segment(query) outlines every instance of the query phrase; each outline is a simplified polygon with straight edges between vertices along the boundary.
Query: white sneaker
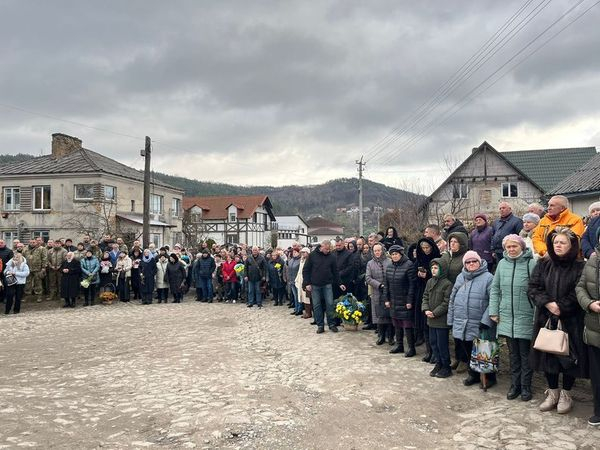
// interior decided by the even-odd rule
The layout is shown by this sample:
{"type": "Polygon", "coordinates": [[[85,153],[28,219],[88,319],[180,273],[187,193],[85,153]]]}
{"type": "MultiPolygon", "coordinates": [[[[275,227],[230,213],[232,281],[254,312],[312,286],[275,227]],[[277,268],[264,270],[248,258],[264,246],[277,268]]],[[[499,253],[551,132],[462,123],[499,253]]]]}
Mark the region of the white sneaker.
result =
{"type": "Polygon", "coordinates": [[[233,300],[232,303],[235,304],[236,304],[236,300],[233,300]]]}

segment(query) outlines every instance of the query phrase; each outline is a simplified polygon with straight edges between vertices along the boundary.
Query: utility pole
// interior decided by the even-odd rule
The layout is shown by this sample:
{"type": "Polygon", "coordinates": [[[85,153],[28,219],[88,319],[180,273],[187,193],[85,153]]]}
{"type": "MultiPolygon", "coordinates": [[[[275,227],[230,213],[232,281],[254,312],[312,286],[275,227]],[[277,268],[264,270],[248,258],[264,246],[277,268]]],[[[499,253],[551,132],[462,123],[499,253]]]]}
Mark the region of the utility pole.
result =
{"type": "Polygon", "coordinates": [[[141,151],[141,155],[145,157],[144,183],[143,200],[143,232],[142,236],[143,242],[143,248],[147,248],[150,242],[150,188],[151,152],[151,139],[147,135],[145,138],[145,148],[141,151]]]}
{"type": "Polygon", "coordinates": [[[356,163],[359,167],[358,166],[359,178],[359,236],[363,236],[363,187],[362,183],[363,177],[363,167],[367,164],[363,160],[363,156],[361,156],[361,159],[356,161],[356,163]]]}

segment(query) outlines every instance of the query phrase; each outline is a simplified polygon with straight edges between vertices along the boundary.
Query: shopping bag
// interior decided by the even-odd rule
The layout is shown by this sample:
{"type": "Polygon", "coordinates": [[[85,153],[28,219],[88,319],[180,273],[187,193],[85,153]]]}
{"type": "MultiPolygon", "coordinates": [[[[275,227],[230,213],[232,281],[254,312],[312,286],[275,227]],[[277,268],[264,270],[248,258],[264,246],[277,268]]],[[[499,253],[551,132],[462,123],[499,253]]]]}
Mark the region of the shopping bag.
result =
{"type": "Polygon", "coordinates": [[[481,373],[495,373],[498,371],[499,361],[499,344],[497,340],[476,338],[473,343],[470,362],[470,368],[475,371],[481,373]]]}

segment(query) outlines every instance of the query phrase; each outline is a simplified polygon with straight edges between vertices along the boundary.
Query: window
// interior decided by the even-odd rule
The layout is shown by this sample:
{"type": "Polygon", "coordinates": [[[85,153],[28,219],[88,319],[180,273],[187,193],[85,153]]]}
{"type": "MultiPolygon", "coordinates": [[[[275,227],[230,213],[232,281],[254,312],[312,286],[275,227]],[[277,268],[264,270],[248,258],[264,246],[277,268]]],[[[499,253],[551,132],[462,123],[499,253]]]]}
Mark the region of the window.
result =
{"type": "Polygon", "coordinates": [[[312,242],[316,243],[317,241],[318,243],[318,236],[312,236],[312,242]]]}
{"type": "Polygon", "coordinates": [[[502,197],[507,197],[514,198],[518,197],[518,187],[517,183],[513,183],[505,182],[507,183],[502,183],[502,197]]]}
{"type": "Polygon", "coordinates": [[[94,184],[75,184],[74,187],[74,200],[94,200],[94,184]]]}
{"type": "Polygon", "coordinates": [[[227,243],[232,244],[232,243],[236,243],[236,235],[234,234],[229,234],[231,235],[227,235],[227,243]]]}
{"type": "Polygon", "coordinates": [[[163,204],[164,199],[163,196],[152,194],[150,196],[150,212],[154,214],[162,214],[163,210],[164,202],[163,204]]]}
{"type": "Polygon", "coordinates": [[[51,201],[50,203],[51,195],[51,190],[50,186],[33,186],[33,210],[51,210],[51,201]]]}
{"type": "Polygon", "coordinates": [[[190,214],[191,222],[194,223],[199,223],[202,221],[202,217],[201,213],[192,213],[190,214]]]}
{"type": "Polygon", "coordinates": [[[162,235],[160,234],[151,234],[150,237],[151,243],[152,241],[157,249],[161,247],[162,247],[162,235]]]}
{"type": "Polygon", "coordinates": [[[104,196],[105,200],[111,201],[115,201],[116,199],[116,194],[117,190],[116,187],[112,186],[105,185],[104,188],[104,196]]]}
{"type": "Polygon", "coordinates": [[[237,219],[237,214],[235,212],[231,212],[230,214],[229,212],[229,221],[231,222],[235,222],[237,219]]]}
{"type": "Polygon", "coordinates": [[[454,184],[453,187],[453,199],[464,199],[468,198],[468,193],[469,189],[467,184],[461,184],[454,184]]]}
{"type": "Polygon", "coordinates": [[[6,246],[11,249],[13,249],[13,241],[18,238],[18,234],[16,230],[14,231],[5,231],[2,233],[2,237],[5,242],[6,246]]]}
{"type": "Polygon", "coordinates": [[[173,198],[172,201],[172,217],[179,217],[181,212],[181,200],[178,198],[173,198]]]}
{"type": "Polygon", "coordinates": [[[3,187],[4,206],[4,210],[20,210],[20,187],[3,187]]]}
{"type": "Polygon", "coordinates": [[[135,200],[131,200],[131,212],[135,212],[135,200]]]}
{"type": "Polygon", "coordinates": [[[47,230],[38,230],[36,231],[32,231],[32,239],[37,239],[35,238],[41,237],[44,242],[47,242],[49,239],[49,231],[47,230]]]}

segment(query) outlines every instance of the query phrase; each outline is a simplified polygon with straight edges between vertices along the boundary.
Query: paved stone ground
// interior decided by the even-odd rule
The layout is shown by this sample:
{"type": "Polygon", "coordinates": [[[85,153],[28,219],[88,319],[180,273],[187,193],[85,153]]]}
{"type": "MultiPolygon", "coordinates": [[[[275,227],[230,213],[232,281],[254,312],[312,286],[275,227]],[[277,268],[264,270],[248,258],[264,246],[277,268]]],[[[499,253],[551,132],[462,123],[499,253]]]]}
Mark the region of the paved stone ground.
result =
{"type": "Polygon", "coordinates": [[[127,448],[218,448],[269,449],[292,448],[322,449],[461,448],[551,449],[599,448],[600,431],[586,425],[592,402],[585,382],[580,382],[575,395],[577,406],[568,417],[536,410],[543,392],[538,388],[533,402],[506,401],[506,375],[500,377],[501,383],[485,393],[476,387],[464,388],[461,374],[444,381],[427,376],[431,366],[419,360],[388,354],[389,346],[375,347],[373,333],[365,331],[316,334],[306,320],[290,316],[287,308],[270,306],[260,310],[227,304],[200,304],[187,300],[182,304],[155,305],[119,304],[71,310],[45,309],[26,304],[21,315],[0,316],[0,448],[122,449],[127,448]]]}

